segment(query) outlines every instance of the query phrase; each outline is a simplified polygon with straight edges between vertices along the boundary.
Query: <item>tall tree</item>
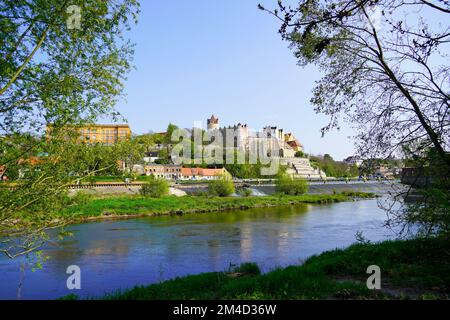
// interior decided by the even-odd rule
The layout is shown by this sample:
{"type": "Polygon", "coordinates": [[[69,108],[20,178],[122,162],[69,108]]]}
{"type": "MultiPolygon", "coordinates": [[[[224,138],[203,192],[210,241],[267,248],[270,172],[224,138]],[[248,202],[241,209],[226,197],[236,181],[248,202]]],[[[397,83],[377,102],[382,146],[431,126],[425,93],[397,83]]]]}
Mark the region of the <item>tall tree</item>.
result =
{"type": "Polygon", "coordinates": [[[280,34],[290,45],[301,65],[312,63],[318,65],[325,75],[317,83],[311,100],[316,111],[330,116],[330,123],[322,129],[323,133],[339,126],[339,120],[343,115],[359,129],[359,150],[362,154],[370,156],[388,155],[396,152],[406,143],[420,139],[428,141],[427,145],[435,148],[442,159],[450,166],[450,159],[445,155],[449,147],[449,135],[450,72],[447,55],[450,41],[450,5],[448,1],[400,0],[347,0],[338,2],[326,0],[304,0],[295,7],[286,6],[279,0],[277,10],[268,10],[259,4],[259,8],[268,12],[281,21],[280,34]]]}
{"type": "Polygon", "coordinates": [[[12,185],[0,187],[0,236],[11,236],[0,242],[0,251],[12,257],[30,252],[39,246],[47,228],[65,224],[64,219],[55,219],[54,213],[72,179],[69,175],[71,167],[83,171],[80,165],[73,163],[76,154],[65,126],[94,120],[100,115],[118,116],[113,107],[122,94],[125,77],[131,67],[133,46],[125,36],[137,18],[139,7],[138,0],[105,1],[101,0],[2,0],[0,6],[0,166],[6,169],[6,176],[21,178],[12,185]],[[23,132],[29,131],[42,136],[48,123],[52,124],[51,139],[23,139],[23,132]],[[38,155],[41,149],[47,150],[47,156],[38,155]]]}
{"type": "Polygon", "coordinates": [[[334,128],[338,128],[343,117],[358,129],[357,144],[359,153],[366,158],[387,158],[395,154],[400,154],[405,150],[422,158],[422,163],[431,163],[429,173],[433,181],[422,192],[422,200],[415,206],[392,206],[395,200],[404,198],[403,188],[393,196],[394,201],[386,207],[389,214],[387,225],[403,224],[406,230],[413,224],[426,234],[443,232],[449,236],[450,232],[449,196],[450,192],[450,157],[448,153],[450,146],[450,71],[448,54],[450,47],[450,3],[445,0],[302,0],[294,7],[284,5],[284,1],[279,0],[277,9],[269,10],[259,4],[259,9],[269,13],[281,21],[280,35],[288,42],[300,65],[316,64],[323,73],[323,77],[316,83],[311,101],[316,111],[330,117],[330,123],[322,129],[322,134],[334,128]]]}

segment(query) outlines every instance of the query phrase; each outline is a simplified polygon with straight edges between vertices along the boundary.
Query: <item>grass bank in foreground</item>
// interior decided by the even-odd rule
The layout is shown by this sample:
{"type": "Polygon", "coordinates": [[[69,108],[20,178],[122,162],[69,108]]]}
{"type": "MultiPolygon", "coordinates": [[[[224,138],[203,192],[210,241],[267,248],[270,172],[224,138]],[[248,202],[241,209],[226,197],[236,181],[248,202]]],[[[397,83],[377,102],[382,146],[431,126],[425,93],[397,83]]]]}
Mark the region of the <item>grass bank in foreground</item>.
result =
{"type": "MultiPolygon", "coordinates": [[[[448,299],[450,292],[450,241],[442,239],[417,239],[404,241],[387,241],[375,244],[355,244],[343,250],[330,251],[310,258],[301,266],[292,266],[261,274],[257,265],[248,263],[227,272],[204,273],[175,279],[152,285],[138,287],[128,290],[107,295],[99,299],[122,299],[126,300],[157,299],[409,299],[448,299]],[[369,290],[366,286],[367,275],[366,270],[369,265],[378,265],[381,269],[381,290],[369,290]]],[[[76,296],[68,296],[63,299],[76,299],[76,296]]]]}
{"type": "Polygon", "coordinates": [[[343,192],[345,193],[332,194],[302,195],[296,196],[278,195],[258,197],[227,197],[223,198],[217,197],[191,196],[180,197],[170,196],[159,198],[148,198],[140,196],[127,196],[106,198],[92,199],[83,204],[74,205],[69,207],[60,214],[81,220],[85,219],[106,218],[126,216],[144,216],[195,213],[264,207],[268,207],[299,204],[302,203],[315,203],[320,204],[347,201],[357,198],[371,198],[376,196],[372,193],[354,192],[343,192]]]}

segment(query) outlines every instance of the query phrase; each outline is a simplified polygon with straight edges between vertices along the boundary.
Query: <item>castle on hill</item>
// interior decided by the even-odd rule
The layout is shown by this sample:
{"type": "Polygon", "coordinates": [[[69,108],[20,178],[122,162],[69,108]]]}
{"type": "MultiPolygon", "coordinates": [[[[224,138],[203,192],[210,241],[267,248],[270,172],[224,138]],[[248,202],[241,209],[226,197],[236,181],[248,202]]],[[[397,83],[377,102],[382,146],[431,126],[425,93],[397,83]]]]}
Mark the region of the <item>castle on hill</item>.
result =
{"type": "Polygon", "coordinates": [[[223,142],[225,146],[227,129],[233,134],[234,145],[228,147],[243,151],[246,155],[251,151],[255,151],[256,145],[259,149],[261,145],[273,156],[279,157],[280,163],[287,168],[286,173],[294,177],[299,177],[307,179],[322,179],[326,178],[326,174],[318,168],[313,168],[308,158],[297,157],[295,156],[298,151],[303,151],[303,146],[295,136],[291,133],[284,133],[283,129],[276,126],[266,126],[259,132],[251,131],[247,125],[239,123],[236,125],[225,127],[220,127],[219,119],[213,115],[207,121],[207,132],[214,136],[214,131],[219,131],[223,139],[223,142]]]}
{"type": "Polygon", "coordinates": [[[303,151],[303,146],[292,133],[284,133],[283,129],[276,126],[265,126],[262,131],[256,132],[249,129],[248,125],[239,123],[235,125],[226,127],[220,127],[219,119],[213,115],[207,121],[207,130],[210,132],[217,130],[221,133],[225,141],[226,134],[226,130],[229,129],[233,132],[234,138],[234,147],[247,153],[253,147],[261,143],[265,144],[266,150],[281,158],[293,158],[298,151],[303,151]]]}

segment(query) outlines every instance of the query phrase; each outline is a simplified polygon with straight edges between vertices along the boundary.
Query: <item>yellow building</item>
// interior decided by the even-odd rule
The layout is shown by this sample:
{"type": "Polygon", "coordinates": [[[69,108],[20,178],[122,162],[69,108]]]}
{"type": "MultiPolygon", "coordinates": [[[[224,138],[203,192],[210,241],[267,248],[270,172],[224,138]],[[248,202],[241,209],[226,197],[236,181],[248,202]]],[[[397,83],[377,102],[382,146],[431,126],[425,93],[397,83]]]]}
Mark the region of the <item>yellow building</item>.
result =
{"type": "MultiPolygon", "coordinates": [[[[107,145],[112,145],[116,143],[121,140],[128,139],[131,135],[131,130],[128,124],[91,124],[79,127],[76,127],[76,129],[80,134],[82,141],[83,141],[89,144],[101,143],[107,145]]],[[[51,130],[51,126],[47,126],[47,138],[49,138],[49,134],[51,130]]]]}

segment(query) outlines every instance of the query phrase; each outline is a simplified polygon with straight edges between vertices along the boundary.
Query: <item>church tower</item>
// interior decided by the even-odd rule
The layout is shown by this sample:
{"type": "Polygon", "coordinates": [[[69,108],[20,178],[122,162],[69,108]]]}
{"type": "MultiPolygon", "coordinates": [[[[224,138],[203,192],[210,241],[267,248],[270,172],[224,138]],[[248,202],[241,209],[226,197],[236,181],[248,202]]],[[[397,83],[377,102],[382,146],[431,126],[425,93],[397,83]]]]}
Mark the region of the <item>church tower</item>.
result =
{"type": "Polygon", "coordinates": [[[212,115],[210,119],[207,119],[207,130],[219,129],[219,119],[212,115]]]}

